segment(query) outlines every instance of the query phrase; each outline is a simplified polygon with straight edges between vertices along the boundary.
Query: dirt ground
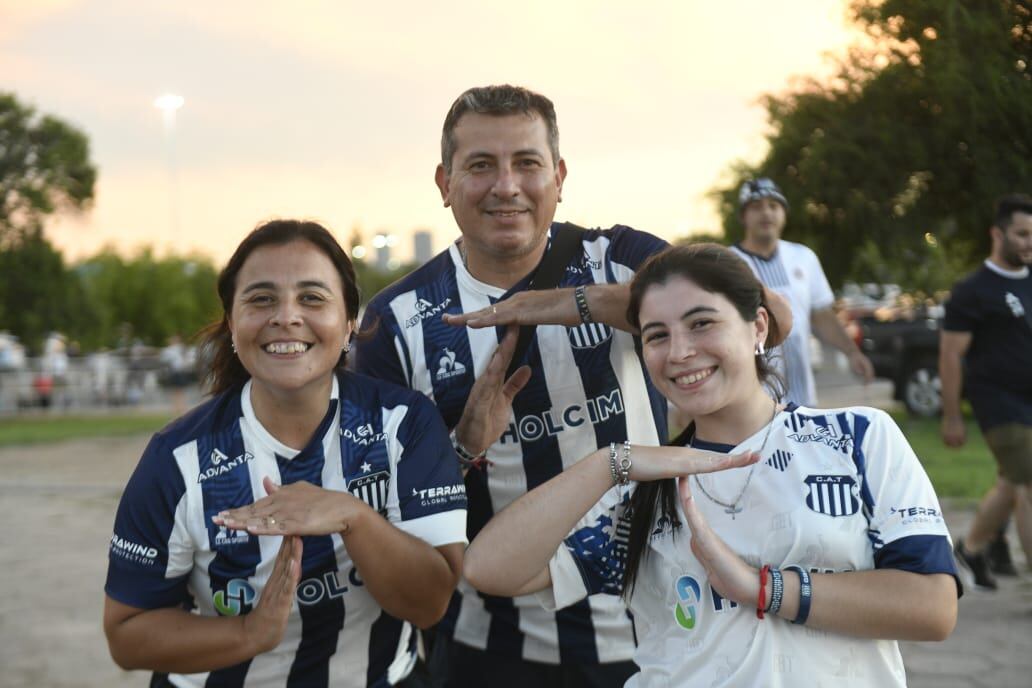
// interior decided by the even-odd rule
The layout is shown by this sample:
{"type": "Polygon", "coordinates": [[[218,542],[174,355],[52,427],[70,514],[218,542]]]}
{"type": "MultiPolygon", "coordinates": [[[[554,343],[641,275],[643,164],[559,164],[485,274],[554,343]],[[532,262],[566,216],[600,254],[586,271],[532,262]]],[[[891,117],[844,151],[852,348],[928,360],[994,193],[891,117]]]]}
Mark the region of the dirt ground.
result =
{"type": "Polygon", "coordinates": [[[120,493],[149,438],[143,435],[128,438],[96,439],[0,450],[0,523],[7,524],[0,553],[0,583],[6,594],[0,599],[0,684],[11,688],[111,686],[147,686],[149,673],[122,671],[111,661],[101,627],[103,588],[107,564],[107,546],[120,493]]]}
{"type": "MultiPolygon", "coordinates": [[[[112,686],[147,686],[148,672],[122,672],[110,659],[101,627],[103,588],[107,564],[107,547],[119,496],[149,437],[80,440],[48,445],[0,449],[0,522],[6,526],[0,550],[0,583],[5,594],[0,601],[0,688],[96,688],[112,686]]],[[[1032,668],[1028,639],[1032,633],[1032,577],[1002,580],[998,594],[970,590],[960,602],[960,619],[954,633],[946,643],[901,643],[911,688],[1010,687],[1028,686],[1032,668]]],[[[955,534],[962,532],[971,518],[971,507],[944,503],[946,518],[955,534]]],[[[1025,568],[1017,543],[1011,543],[1020,565],[1025,568]]]]}

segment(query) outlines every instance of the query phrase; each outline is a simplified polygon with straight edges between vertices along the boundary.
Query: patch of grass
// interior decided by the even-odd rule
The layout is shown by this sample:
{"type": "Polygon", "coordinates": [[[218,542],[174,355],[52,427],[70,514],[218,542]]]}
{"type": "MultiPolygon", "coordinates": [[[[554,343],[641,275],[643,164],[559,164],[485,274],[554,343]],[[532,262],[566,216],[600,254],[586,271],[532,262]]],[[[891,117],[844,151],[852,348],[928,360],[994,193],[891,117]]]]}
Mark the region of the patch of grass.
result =
{"type": "Polygon", "coordinates": [[[123,414],[72,416],[58,415],[45,415],[13,418],[0,420],[0,447],[5,446],[57,442],[87,437],[120,436],[142,433],[151,433],[161,428],[171,420],[171,414],[153,414],[125,413],[123,414]]]}
{"type": "Polygon", "coordinates": [[[926,419],[909,417],[905,412],[893,413],[894,418],[906,436],[929,476],[939,497],[978,499],[996,482],[996,464],[975,421],[969,415],[967,419],[967,442],[960,448],[949,448],[944,445],[941,438],[939,418],[926,419]]]}

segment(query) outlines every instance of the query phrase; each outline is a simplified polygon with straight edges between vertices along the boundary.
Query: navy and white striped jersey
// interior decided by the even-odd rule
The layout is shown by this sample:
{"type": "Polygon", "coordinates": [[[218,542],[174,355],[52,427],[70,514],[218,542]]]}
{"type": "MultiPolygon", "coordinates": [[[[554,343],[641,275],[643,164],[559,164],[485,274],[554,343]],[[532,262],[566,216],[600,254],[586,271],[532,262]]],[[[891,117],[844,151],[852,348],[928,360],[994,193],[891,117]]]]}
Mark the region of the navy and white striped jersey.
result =
{"type": "MultiPolygon", "coordinates": [[[[903,433],[885,412],[871,408],[813,409],[791,405],[775,417],[771,431],[764,427],[736,447],[693,441],[693,446],[720,452],[762,451],[759,464],[692,477],[695,504],[718,535],[750,565],[799,566],[817,574],[893,568],[917,573],[957,575],[949,535],[934,489],[903,433]]],[[[638,688],[685,686],[792,688],[799,685],[862,688],[906,685],[906,676],[896,640],[866,639],[792,624],[782,618],[758,620],[753,605],[742,606],[721,596],[709,583],[707,573],[689,547],[690,532],[679,503],[676,524],[665,516],[657,516],[629,604],[634,615],[639,644],[635,660],[641,669],[626,685],[638,688]]],[[[589,526],[569,536],[550,562],[552,586],[537,595],[551,609],[571,604],[591,593],[621,594],[628,544],[630,488],[623,501],[607,511],[595,507],[589,515],[589,526]]]]}
{"type": "MultiPolygon", "coordinates": [[[[666,438],[666,404],[649,382],[633,335],[596,324],[577,327],[539,325],[523,362],[532,368],[531,380],[515,399],[510,426],[487,452],[491,465],[482,471],[470,471],[466,478],[470,502],[469,533],[471,538],[494,513],[600,447],[625,440],[652,445],[666,438]]],[[[442,313],[458,313],[484,308],[526,288],[529,277],[508,291],[480,282],[465,269],[455,245],[374,298],[367,308],[362,328],[378,323],[375,337],[358,345],[358,370],[403,384],[430,396],[450,428],[457,424],[476,376],[483,372],[503,333],[500,329],[452,328],[441,321],[442,313]]],[[[545,612],[531,596],[512,599],[477,594],[464,580],[440,628],[463,644],[501,655],[546,663],[573,662],[588,664],[629,660],[634,650],[633,632],[623,604],[617,599],[598,595],[558,614],[545,612]]],[[[618,225],[608,230],[585,230],[582,251],[571,262],[558,286],[628,282],[643,259],[667,246],[661,239],[618,225]]]]}
{"type": "Polygon", "coordinates": [[[768,258],[749,252],[737,244],[731,247],[747,262],[762,283],[788,300],[792,311],[793,321],[791,330],[783,343],[774,349],[774,362],[787,383],[786,400],[802,405],[815,405],[817,401],[815,382],[811,366],[810,344],[811,336],[811,312],[830,307],[835,298],[817,256],[810,248],[795,242],[779,240],[774,254],[768,258]]]}
{"type": "MultiPolygon", "coordinates": [[[[258,422],[250,402],[251,383],[213,398],[154,435],[121,498],[110,547],[106,593],[115,600],[137,608],[185,607],[205,616],[246,614],[257,604],[283,538],[277,536],[256,536],[214,525],[210,517],[223,510],[247,505],[266,495],[261,480],[267,475],[281,485],[303,480],[333,490],[348,491],[377,510],[399,528],[435,546],[465,541],[466,495],[454,452],[438,413],[423,396],[384,382],[347,372],[335,379],[327,413],[309,445],[299,451],[281,444],[258,422]]],[[[416,635],[411,625],[385,614],[368,591],[339,534],[304,537],[301,582],[283,640],[276,649],[235,666],[203,674],[169,676],[176,686],[389,686],[408,675],[415,661],[416,635]]]]}

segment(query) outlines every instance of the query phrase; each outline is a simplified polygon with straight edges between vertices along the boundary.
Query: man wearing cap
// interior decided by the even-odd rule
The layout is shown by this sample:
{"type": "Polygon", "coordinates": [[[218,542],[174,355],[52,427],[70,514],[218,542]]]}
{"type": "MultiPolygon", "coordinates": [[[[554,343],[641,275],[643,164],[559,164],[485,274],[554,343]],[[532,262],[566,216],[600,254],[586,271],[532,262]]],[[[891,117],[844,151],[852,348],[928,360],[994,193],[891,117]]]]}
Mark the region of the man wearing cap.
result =
{"type": "Polygon", "coordinates": [[[820,339],[846,354],[852,371],[867,383],[873,378],[873,366],[845,331],[832,308],[834,297],[817,255],[805,245],[781,239],[788,209],[787,200],[775,183],[767,177],[744,182],[739,195],[739,214],[745,228],[744,239],[732,247],[747,262],[764,285],[787,299],[792,308],[793,328],[780,348],[780,355],[775,358],[787,384],[787,400],[803,406],[813,406],[817,403],[814,379],[811,367],[809,342],[812,330],[820,339]]]}

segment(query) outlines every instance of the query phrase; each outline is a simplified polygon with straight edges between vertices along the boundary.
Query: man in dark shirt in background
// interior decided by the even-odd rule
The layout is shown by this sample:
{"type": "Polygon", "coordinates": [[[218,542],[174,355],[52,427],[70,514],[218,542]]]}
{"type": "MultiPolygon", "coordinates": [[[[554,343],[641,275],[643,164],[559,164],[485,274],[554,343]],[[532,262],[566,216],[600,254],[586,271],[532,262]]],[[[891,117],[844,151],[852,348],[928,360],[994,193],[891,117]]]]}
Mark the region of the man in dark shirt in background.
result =
{"type": "Polygon", "coordinates": [[[961,381],[977,421],[998,465],[999,479],[982,500],[966,538],[958,538],[955,549],[959,561],[972,572],[976,586],[995,590],[996,584],[984,550],[1013,511],[1020,540],[1028,561],[1032,563],[1032,274],[1032,198],[1013,194],[998,201],[994,225],[990,229],[992,250],[983,267],[955,285],[947,305],[940,346],[940,371],[943,405],[942,436],[946,445],[959,448],[965,441],[965,425],[960,411],[961,381]]]}

